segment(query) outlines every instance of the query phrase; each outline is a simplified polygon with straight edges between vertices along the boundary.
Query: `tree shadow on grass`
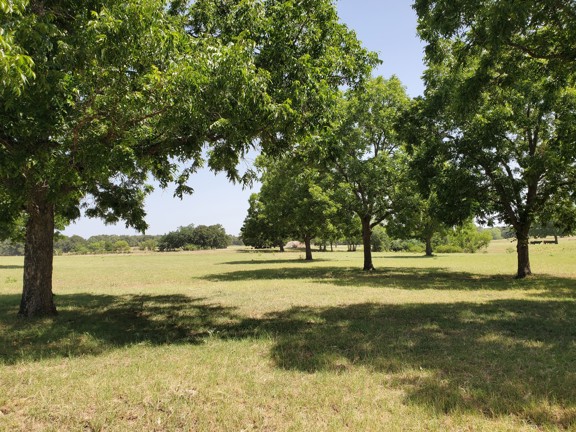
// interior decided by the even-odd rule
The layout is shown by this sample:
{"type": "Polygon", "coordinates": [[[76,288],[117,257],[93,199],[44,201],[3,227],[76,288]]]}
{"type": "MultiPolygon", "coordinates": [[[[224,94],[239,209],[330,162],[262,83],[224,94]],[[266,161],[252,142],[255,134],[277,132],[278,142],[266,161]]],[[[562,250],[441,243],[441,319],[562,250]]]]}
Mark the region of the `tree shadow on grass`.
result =
{"type": "Polygon", "coordinates": [[[267,333],[275,335],[276,342],[270,355],[279,368],[310,373],[324,371],[344,374],[360,366],[387,375],[387,386],[405,391],[405,403],[419,405],[438,414],[463,412],[492,417],[504,417],[512,415],[535,425],[567,428],[576,427],[576,304],[572,301],[541,301],[500,300],[485,303],[386,305],[369,303],[327,308],[296,307],[286,311],[270,314],[262,319],[247,319],[223,332],[230,337],[244,337],[267,333]]]}
{"type": "Polygon", "coordinates": [[[318,259],[316,258],[312,261],[307,261],[302,258],[297,258],[292,257],[285,259],[258,259],[235,261],[231,261],[219,263],[219,265],[254,265],[277,264],[285,264],[289,265],[296,264],[309,265],[313,265],[316,263],[330,261],[325,259],[318,259]]]}
{"type": "Polygon", "coordinates": [[[317,283],[348,287],[393,288],[412,290],[432,289],[437,290],[504,290],[517,289],[539,291],[536,295],[548,297],[576,298],[576,280],[546,275],[539,275],[521,280],[517,280],[505,275],[481,275],[465,272],[456,272],[437,267],[417,268],[410,267],[402,268],[395,268],[366,272],[356,268],[349,268],[338,266],[307,267],[303,266],[288,266],[277,269],[255,269],[213,274],[201,277],[212,282],[229,282],[255,280],[268,280],[289,279],[298,280],[307,279],[317,283]]]}
{"type": "Polygon", "coordinates": [[[26,320],[16,316],[20,297],[15,295],[0,295],[0,363],[11,364],[21,361],[30,361],[54,357],[73,357],[83,355],[97,355],[116,348],[139,344],[161,345],[168,344],[196,344],[201,342],[219,326],[231,319],[235,319],[232,308],[211,304],[206,304],[202,298],[193,298],[182,295],[133,295],[115,296],[109,295],[75,294],[75,295],[56,295],[58,315],[52,318],[26,320]]]}
{"type": "Polygon", "coordinates": [[[500,300],[483,303],[419,304],[397,305],[366,303],[333,307],[296,307],[255,318],[240,315],[235,308],[206,303],[206,299],[177,295],[126,295],[122,296],[79,294],[56,296],[60,314],[55,318],[27,321],[16,317],[19,295],[0,295],[0,361],[5,364],[67,356],[98,355],[114,349],[135,345],[199,344],[212,336],[227,340],[263,338],[272,342],[270,357],[277,368],[305,373],[325,372],[343,374],[360,367],[385,375],[385,385],[405,392],[405,403],[419,406],[437,413],[470,413],[489,417],[512,416],[541,427],[571,428],[576,425],[576,302],[572,300],[500,300]]]}
{"type": "Polygon", "coordinates": [[[396,255],[387,255],[382,258],[387,259],[431,259],[438,258],[438,256],[436,255],[429,256],[424,254],[413,254],[409,255],[400,254],[396,255]]]}
{"type": "Polygon", "coordinates": [[[23,265],[0,265],[0,270],[9,269],[23,269],[23,265]]]}

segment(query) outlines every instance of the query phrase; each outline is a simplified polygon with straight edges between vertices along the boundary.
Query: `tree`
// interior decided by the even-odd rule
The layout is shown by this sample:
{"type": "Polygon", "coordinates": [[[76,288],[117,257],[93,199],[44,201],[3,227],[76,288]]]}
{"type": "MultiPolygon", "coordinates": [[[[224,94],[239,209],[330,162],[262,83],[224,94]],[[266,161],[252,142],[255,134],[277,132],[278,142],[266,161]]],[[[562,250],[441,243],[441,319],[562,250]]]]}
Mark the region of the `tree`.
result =
{"type": "MultiPolygon", "coordinates": [[[[497,29],[503,22],[501,13],[510,2],[465,2],[461,4],[478,6],[479,15],[462,24],[458,24],[461,14],[455,13],[436,21],[439,16],[428,1],[419,1],[416,6],[420,16],[420,31],[430,44],[427,48],[426,95],[428,104],[444,134],[438,153],[447,165],[444,175],[451,187],[444,188],[454,196],[446,196],[446,208],[472,208],[481,221],[501,221],[513,227],[517,241],[517,277],[522,278],[531,274],[528,236],[533,221],[545,211],[573,213],[574,206],[566,206],[575,189],[575,146],[576,94],[572,75],[561,72],[562,66],[554,67],[557,76],[551,79],[548,73],[551,61],[544,55],[529,55],[524,48],[532,46],[535,27],[511,27],[503,43],[494,45],[492,35],[480,36],[483,28],[497,29]],[[464,205],[455,199],[466,195],[469,202],[464,205]]],[[[531,6],[521,13],[522,18],[533,16],[535,9],[531,6]]],[[[549,31],[548,23],[535,23],[545,33],[549,31]]]]}
{"type": "Polygon", "coordinates": [[[158,247],[160,251],[172,251],[184,248],[188,244],[192,244],[193,240],[194,232],[194,224],[189,225],[184,227],[179,227],[176,231],[172,231],[164,235],[159,239],[158,243],[158,247]]]}
{"type": "Polygon", "coordinates": [[[551,222],[544,224],[534,223],[531,227],[529,234],[532,237],[540,238],[544,238],[550,236],[554,236],[554,242],[558,245],[558,237],[562,235],[564,231],[554,226],[551,222]]]}
{"type": "Polygon", "coordinates": [[[70,221],[79,216],[82,207],[89,217],[100,217],[110,224],[121,220],[142,232],[146,227],[143,200],[151,188],[146,184],[149,173],[156,177],[163,187],[174,181],[178,197],[192,190],[185,184],[189,176],[206,162],[212,170],[226,171],[231,181],[249,180],[250,176],[237,170],[238,160],[257,143],[267,152],[277,153],[286,150],[285,137],[301,134],[321,122],[322,105],[341,84],[353,85],[368,69],[375,56],[361,48],[353,33],[338,22],[332,3],[326,0],[307,0],[306,15],[290,1],[197,1],[192,3],[151,0],[73,2],[36,0],[8,18],[2,15],[2,24],[9,22],[10,46],[32,59],[35,75],[16,98],[3,87],[0,91],[0,225],[3,235],[10,235],[13,222],[24,215],[26,222],[26,239],[23,292],[19,315],[28,316],[56,314],[52,291],[53,232],[56,220],[70,221]],[[208,157],[203,159],[206,144],[208,157]]]}
{"type": "Polygon", "coordinates": [[[374,269],[371,252],[371,230],[391,215],[394,201],[402,195],[398,192],[402,182],[401,178],[404,171],[404,160],[396,129],[397,122],[402,112],[407,108],[409,100],[401,83],[395,76],[389,79],[378,77],[369,81],[360,89],[352,89],[347,92],[342,100],[337,125],[329,132],[325,161],[328,168],[334,173],[336,183],[342,185],[342,192],[339,196],[343,206],[356,214],[360,219],[362,226],[362,236],[364,259],[363,269],[367,271],[374,269]]]}
{"type": "Polygon", "coordinates": [[[241,238],[243,243],[248,246],[251,246],[257,249],[279,246],[281,252],[284,252],[284,245],[287,239],[287,233],[283,226],[279,224],[273,224],[267,217],[265,210],[265,204],[261,202],[259,193],[253,193],[249,199],[249,208],[241,230],[241,238]]]}
{"type": "Polygon", "coordinates": [[[263,213],[273,227],[277,227],[288,235],[304,241],[306,249],[305,260],[312,260],[311,241],[320,234],[327,221],[336,214],[338,207],[333,200],[329,189],[322,187],[332,182],[318,170],[305,163],[299,165],[296,158],[283,158],[274,160],[261,158],[260,163],[264,170],[261,181],[260,200],[263,205],[263,213]]]}
{"type": "MultiPolygon", "coordinates": [[[[357,214],[356,214],[348,208],[340,206],[336,214],[333,219],[339,233],[339,237],[347,246],[349,252],[356,252],[358,244],[362,242],[362,225],[360,219],[357,214]]],[[[340,201],[341,193],[336,191],[335,196],[337,197],[335,201],[340,201]]]]}
{"type": "Polygon", "coordinates": [[[386,228],[391,236],[398,239],[417,239],[421,241],[425,244],[425,252],[426,256],[433,256],[433,251],[432,240],[435,234],[441,234],[446,228],[445,224],[436,216],[437,212],[438,203],[436,195],[432,192],[428,197],[423,197],[420,193],[416,192],[415,187],[405,189],[407,192],[402,201],[403,205],[397,207],[389,219],[386,228]]]}
{"type": "Polygon", "coordinates": [[[203,225],[197,226],[193,231],[190,243],[204,249],[223,249],[228,247],[229,243],[228,244],[229,239],[223,226],[218,224],[209,226],[203,225]]]}

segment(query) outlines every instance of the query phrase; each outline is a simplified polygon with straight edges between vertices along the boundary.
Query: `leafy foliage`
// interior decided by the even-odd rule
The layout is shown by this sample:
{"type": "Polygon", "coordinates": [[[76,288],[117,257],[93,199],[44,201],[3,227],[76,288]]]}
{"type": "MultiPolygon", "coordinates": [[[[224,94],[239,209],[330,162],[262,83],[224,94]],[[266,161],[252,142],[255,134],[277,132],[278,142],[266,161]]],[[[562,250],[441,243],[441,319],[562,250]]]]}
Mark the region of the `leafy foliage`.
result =
{"type": "Polygon", "coordinates": [[[27,2],[23,0],[0,0],[0,95],[12,101],[20,95],[22,88],[29,80],[35,77],[33,69],[34,64],[30,56],[26,55],[25,51],[15,41],[15,24],[21,15],[24,8],[27,2]]]}
{"type": "Polygon", "coordinates": [[[221,224],[211,225],[212,226],[200,225],[195,228],[193,224],[184,227],[180,227],[175,231],[167,233],[158,240],[158,249],[161,251],[168,251],[182,249],[188,249],[192,246],[201,249],[220,249],[228,247],[229,243],[229,238],[221,224]]]}
{"type": "Polygon", "coordinates": [[[390,250],[391,246],[391,240],[387,233],[385,228],[379,225],[373,228],[371,239],[372,251],[377,252],[386,251],[390,250]]]}
{"type": "Polygon", "coordinates": [[[266,248],[277,246],[282,249],[287,239],[289,232],[285,229],[283,224],[278,224],[271,220],[266,210],[265,204],[260,199],[260,195],[257,193],[250,195],[249,202],[249,207],[248,212],[241,229],[241,238],[244,244],[253,247],[257,249],[266,248]]]}
{"type": "MultiPolygon", "coordinates": [[[[206,163],[212,170],[225,172],[232,181],[250,182],[252,174],[237,170],[239,160],[258,144],[267,153],[285,152],[296,138],[322,125],[324,109],[342,84],[354,86],[377,60],[375,55],[363,49],[353,33],[340,23],[330,0],[308,0],[304,8],[289,1],[231,1],[204,0],[192,2],[152,0],[73,2],[58,0],[50,2],[34,1],[25,7],[24,2],[5,0],[0,3],[2,30],[0,35],[2,82],[0,99],[0,227],[3,235],[12,235],[15,222],[25,214],[29,243],[41,238],[44,242],[27,248],[33,256],[25,259],[25,291],[30,299],[42,292],[45,299],[51,298],[51,242],[54,218],[67,222],[80,216],[82,208],[88,216],[102,218],[107,224],[122,221],[142,232],[147,228],[143,201],[152,188],[146,184],[151,173],[163,187],[175,182],[178,197],[193,190],[186,184],[189,176],[206,163]],[[42,270],[33,264],[43,262],[42,270]]],[[[56,313],[52,305],[43,313],[56,313]]]]}
{"type": "Polygon", "coordinates": [[[518,262],[517,277],[531,274],[528,250],[528,235],[532,223],[543,215],[565,214],[568,219],[574,220],[573,194],[576,186],[575,157],[576,94],[574,84],[574,74],[564,67],[563,55],[572,50],[573,42],[561,47],[564,36],[574,33],[573,24],[567,24],[575,8],[565,2],[543,2],[525,7],[519,3],[474,1],[436,2],[422,0],[415,3],[420,19],[419,32],[427,41],[427,102],[443,135],[436,145],[440,160],[449,167],[441,172],[448,187],[441,188],[453,196],[445,207],[470,209],[484,222],[503,222],[513,227],[517,240],[518,262]],[[545,34],[553,38],[549,46],[541,45],[545,34]]]}
{"type": "Polygon", "coordinates": [[[387,80],[381,77],[370,79],[362,88],[348,90],[342,99],[337,114],[336,126],[330,129],[325,138],[327,142],[323,157],[325,165],[333,174],[336,182],[339,186],[338,199],[343,208],[357,215],[361,220],[365,259],[364,270],[373,269],[370,252],[371,248],[370,237],[373,228],[391,216],[394,207],[404,194],[400,192],[406,165],[397,131],[397,123],[401,115],[408,105],[409,100],[401,83],[395,76],[387,80]]]}
{"type": "Polygon", "coordinates": [[[324,228],[337,213],[338,208],[329,185],[333,183],[329,176],[305,163],[298,163],[299,159],[289,158],[275,159],[260,159],[260,165],[264,170],[262,177],[262,185],[259,195],[259,200],[262,205],[260,209],[264,219],[276,234],[281,233],[281,238],[289,237],[301,240],[306,244],[306,260],[312,260],[311,241],[324,232],[324,228]]]}
{"type": "Polygon", "coordinates": [[[443,235],[437,235],[433,241],[438,252],[459,252],[474,253],[483,248],[487,247],[492,239],[492,235],[489,231],[478,229],[471,220],[468,222],[452,229],[446,230],[443,235]]]}

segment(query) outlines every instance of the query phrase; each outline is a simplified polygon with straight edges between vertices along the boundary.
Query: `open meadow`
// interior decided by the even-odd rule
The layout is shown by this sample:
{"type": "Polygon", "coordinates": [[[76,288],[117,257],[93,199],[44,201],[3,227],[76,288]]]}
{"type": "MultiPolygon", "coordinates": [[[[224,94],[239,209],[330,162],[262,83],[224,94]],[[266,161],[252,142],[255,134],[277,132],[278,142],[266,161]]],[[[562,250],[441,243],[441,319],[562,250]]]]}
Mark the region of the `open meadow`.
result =
{"type": "Polygon", "coordinates": [[[429,258],[414,254],[374,253],[375,272],[362,272],[362,252],[315,252],[313,262],[305,262],[301,251],[282,253],[233,249],[222,251],[55,257],[54,288],[59,315],[55,318],[29,321],[16,318],[21,292],[23,258],[0,256],[0,430],[5,431],[401,431],[503,431],[576,430],[576,241],[562,239],[559,245],[531,246],[532,279],[513,280],[516,265],[515,244],[505,240],[493,242],[487,251],[474,254],[442,254],[429,258]]]}

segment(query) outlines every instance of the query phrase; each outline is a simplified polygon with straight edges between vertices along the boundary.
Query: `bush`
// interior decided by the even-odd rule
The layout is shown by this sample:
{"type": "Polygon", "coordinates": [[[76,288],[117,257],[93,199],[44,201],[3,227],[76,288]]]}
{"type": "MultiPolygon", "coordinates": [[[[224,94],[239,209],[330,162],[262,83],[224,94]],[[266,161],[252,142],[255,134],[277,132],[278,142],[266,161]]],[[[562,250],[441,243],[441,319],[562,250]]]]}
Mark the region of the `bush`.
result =
{"type": "Polygon", "coordinates": [[[397,252],[410,252],[417,253],[425,251],[425,245],[421,241],[414,239],[404,240],[396,239],[391,241],[390,250],[397,252]]]}
{"type": "Polygon", "coordinates": [[[459,246],[450,244],[446,244],[444,245],[440,245],[435,248],[436,253],[460,253],[464,252],[462,248],[459,246]]]}
{"type": "Polygon", "coordinates": [[[150,240],[141,241],[138,245],[139,250],[143,251],[147,250],[151,251],[155,251],[158,245],[157,241],[152,239],[148,239],[150,240]]]}
{"type": "Polygon", "coordinates": [[[2,241],[0,244],[0,256],[20,256],[24,255],[24,244],[7,241],[2,241]]]}
{"type": "Polygon", "coordinates": [[[380,226],[376,226],[373,230],[371,238],[372,251],[375,252],[389,251],[391,246],[391,240],[386,231],[384,227],[380,226]]]}
{"type": "Polygon", "coordinates": [[[123,240],[118,240],[120,241],[116,241],[113,245],[113,252],[122,253],[129,253],[131,249],[129,244],[127,241],[123,240]]]}
{"type": "MultiPolygon", "coordinates": [[[[479,230],[472,221],[470,221],[449,231],[443,237],[435,237],[433,240],[434,248],[437,252],[441,252],[440,247],[443,246],[452,246],[460,249],[460,252],[474,253],[480,249],[486,247],[492,239],[493,235],[490,230],[479,230]]],[[[451,249],[455,251],[457,249],[451,249]]]]}

